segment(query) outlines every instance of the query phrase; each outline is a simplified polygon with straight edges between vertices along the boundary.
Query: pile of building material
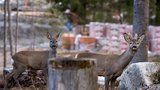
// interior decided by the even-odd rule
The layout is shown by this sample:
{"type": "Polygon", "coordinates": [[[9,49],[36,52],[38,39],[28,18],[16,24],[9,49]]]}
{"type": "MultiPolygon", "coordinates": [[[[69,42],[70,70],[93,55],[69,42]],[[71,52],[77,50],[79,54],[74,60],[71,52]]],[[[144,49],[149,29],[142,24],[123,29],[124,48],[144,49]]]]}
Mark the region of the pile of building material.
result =
{"type": "Polygon", "coordinates": [[[150,26],[149,29],[149,33],[148,31],[149,35],[149,38],[150,50],[155,53],[159,53],[160,51],[160,27],[156,27],[150,26]]]}
{"type": "MultiPolygon", "coordinates": [[[[91,22],[84,27],[88,27],[89,37],[91,37],[96,38],[98,43],[101,42],[99,43],[103,46],[101,50],[102,51],[103,51],[111,53],[120,53],[124,52],[127,47],[127,44],[124,39],[123,36],[124,33],[128,33],[132,34],[132,25],[122,24],[105,23],[95,22],[91,22]]],[[[154,53],[156,53],[160,52],[160,27],[150,26],[148,28],[148,36],[147,34],[148,44],[149,50],[154,53]]],[[[78,31],[79,32],[83,31],[83,27],[81,26],[77,26],[74,31],[78,31]],[[79,30],[76,30],[77,29],[79,30]]]]}

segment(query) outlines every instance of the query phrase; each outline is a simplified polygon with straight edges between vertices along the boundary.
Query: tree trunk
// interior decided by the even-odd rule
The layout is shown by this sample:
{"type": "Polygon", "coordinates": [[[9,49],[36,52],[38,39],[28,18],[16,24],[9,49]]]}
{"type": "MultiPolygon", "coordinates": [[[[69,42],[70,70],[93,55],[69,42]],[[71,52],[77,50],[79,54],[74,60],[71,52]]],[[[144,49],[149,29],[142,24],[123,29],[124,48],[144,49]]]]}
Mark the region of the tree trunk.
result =
{"type": "MultiPolygon", "coordinates": [[[[93,13],[93,17],[92,21],[94,22],[96,19],[96,13],[93,9],[92,11],[93,13]]],[[[95,0],[93,5],[95,6],[93,6],[96,10],[96,3],[95,0]]]]}
{"type": "MultiPolygon", "coordinates": [[[[139,36],[143,34],[147,35],[147,31],[148,23],[149,19],[148,21],[149,15],[149,0],[134,0],[134,9],[133,24],[133,33],[137,33],[139,36]]],[[[138,52],[137,52],[131,62],[132,63],[140,62],[144,62],[147,61],[148,52],[146,51],[148,51],[147,48],[147,38],[145,37],[139,48],[138,52]]]]}
{"type": "Polygon", "coordinates": [[[7,9],[7,0],[5,0],[4,3],[4,39],[3,37],[4,41],[3,39],[4,46],[3,51],[4,60],[3,65],[4,69],[6,66],[6,57],[7,59],[6,54],[6,50],[7,46],[6,48],[7,38],[7,32],[6,28],[7,16],[6,17],[7,9]]]}
{"type": "Polygon", "coordinates": [[[156,0],[156,14],[155,23],[156,25],[160,25],[160,0],[156,0]]]}
{"type": "Polygon", "coordinates": [[[122,6],[120,6],[124,4],[123,3],[125,2],[119,1],[120,4],[118,6],[118,14],[120,18],[119,19],[119,23],[122,24],[123,24],[123,16],[121,16],[122,9],[121,11],[122,6]]]}
{"type": "Polygon", "coordinates": [[[48,78],[49,84],[49,90],[97,90],[97,75],[95,71],[95,64],[93,60],[88,60],[84,59],[82,60],[78,60],[70,58],[52,58],[49,64],[49,80],[48,78]]]}
{"type": "Polygon", "coordinates": [[[16,20],[16,26],[15,39],[15,54],[17,51],[17,46],[18,34],[18,26],[19,22],[18,24],[19,17],[18,15],[19,13],[19,9],[18,11],[19,5],[19,0],[17,0],[17,7],[16,20]]]}
{"type": "Polygon", "coordinates": [[[10,55],[13,56],[13,52],[12,41],[12,35],[11,22],[11,9],[10,0],[6,0],[8,1],[7,4],[8,9],[7,7],[8,11],[8,29],[9,37],[10,51],[10,55]]]}

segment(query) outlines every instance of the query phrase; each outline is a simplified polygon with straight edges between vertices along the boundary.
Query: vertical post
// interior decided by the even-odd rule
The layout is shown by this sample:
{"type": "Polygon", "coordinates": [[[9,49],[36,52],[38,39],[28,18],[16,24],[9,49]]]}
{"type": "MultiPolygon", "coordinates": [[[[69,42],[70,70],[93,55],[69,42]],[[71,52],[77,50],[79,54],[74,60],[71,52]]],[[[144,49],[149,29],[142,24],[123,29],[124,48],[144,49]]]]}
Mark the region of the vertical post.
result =
{"type": "Polygon", "coordinates": [[[11,22],[11,9],[10,0],[6,0],[9,1],[7,3],[8,9],[7,7],[8,13],[8,27],[9,37],[10,51],[10,55],[13,56],[13,52],[12,41],[12,35],[11,22]]]}
{"type": "Polygon", "coordinates": [[[97,90],[97,74],[95,68],[95,64],[94,60],[88,59],[80,59],[66,58],[51,58],[49,63],[49,67],[51,71],[49,73],[49,90],[97,90]]]}
{"type": "Polygon", "coordinates": [[[19,19],[19,15],[18,17],[19,11],[19,0],[17,0],[17,7],[16,20],[16,26],[15,39],[15,54],[17,51],[17,46],[18,34],[18,26],[19,22],[18,24],[19,19]]]}
{"type": "Polygon", "coordinates": [[[156,0],[156,14],[155,21],[155,25],[160,25],[160,0],[156,0]]]}
{"type": "MultiPolygon", "coordinates": [[[[134,0],[134,10],[133,25],[133,33],[137,33],[139,37],[140,36],[143,34],[147,35],[147,32],[149,20],[148,21],[149,17],[149,0],[134,0]]],[[[137,52],[131,62],[132,63],[140,62],[144,62],[147,61],[148,52],[146,51],[148,51],[147,48],[147,38],[145,37],[139,48],[138,52],[137,52]]]]}
{"type": "Polygon", "coordinates": [[[6,57],[7,59],[6,54],[6,50],[7,46],[6,48],[7,36],[7,32],[6,28],[7,16],[6,17],[7,11],[7,6],[6,8],[7,4],[7,0],[5,0],[4,3],[4,36],[3,40],[4,38],[3,42],[4,46],[3,51],[4,60],[3,65],[4,69],[6,66],[6,57]]]}

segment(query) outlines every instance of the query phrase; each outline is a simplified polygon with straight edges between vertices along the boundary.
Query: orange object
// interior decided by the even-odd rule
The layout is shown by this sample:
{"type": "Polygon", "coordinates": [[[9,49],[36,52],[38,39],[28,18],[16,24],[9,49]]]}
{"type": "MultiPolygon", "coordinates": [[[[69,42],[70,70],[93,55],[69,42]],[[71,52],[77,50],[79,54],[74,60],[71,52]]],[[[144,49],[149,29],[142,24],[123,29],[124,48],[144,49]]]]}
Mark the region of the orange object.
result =
{"type": "Polygon", "coordinates": [[[96,42],[96,38],[93,37],[83,36],[80,38],[80,43],[88,44],[95,43],[96,42]]]}
{"type": "Polygon", "coordinates": [[[62,36],[62,43],[63,41],[71,44],[74,44],[75,38],[76,37],[72,34],[70,34],[64,33],[62,36]]]}
{"type": "Polygon", "coordinates": [[[73,34],[68,33],[64,33],[62,36],[62,47],[66,49],[70,49],[72,45],[73,46],[74,45],[75,37],[73,34]]]}

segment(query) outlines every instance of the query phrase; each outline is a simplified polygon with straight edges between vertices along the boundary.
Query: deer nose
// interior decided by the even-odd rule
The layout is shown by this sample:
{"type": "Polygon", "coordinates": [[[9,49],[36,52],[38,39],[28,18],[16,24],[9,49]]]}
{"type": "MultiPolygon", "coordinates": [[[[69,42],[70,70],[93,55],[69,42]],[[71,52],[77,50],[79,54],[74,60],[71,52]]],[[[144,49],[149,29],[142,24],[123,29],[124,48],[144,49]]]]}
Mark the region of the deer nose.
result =
{"type": "Polygon", "coordinates": [[[137,46],[133,46],[132,49],[133,51],[137,51],[137,46]]]}
{"type": "Polygon", "coordinates": [[[133,46],[133,48],[137,48],[137,46],[133,46]]]}
{"type": "Polygon", "coordinates": [[[56,48],[58,46],[56,45],[50,45],[51,48],[56,48]]]}

